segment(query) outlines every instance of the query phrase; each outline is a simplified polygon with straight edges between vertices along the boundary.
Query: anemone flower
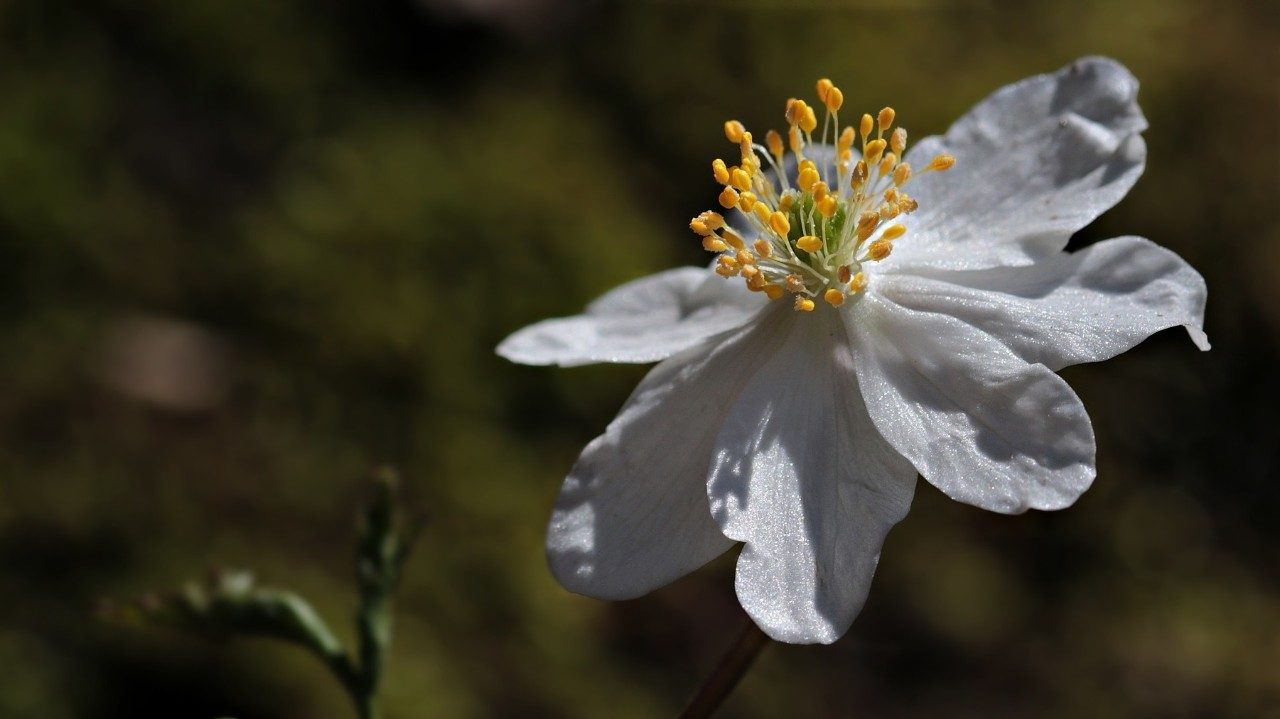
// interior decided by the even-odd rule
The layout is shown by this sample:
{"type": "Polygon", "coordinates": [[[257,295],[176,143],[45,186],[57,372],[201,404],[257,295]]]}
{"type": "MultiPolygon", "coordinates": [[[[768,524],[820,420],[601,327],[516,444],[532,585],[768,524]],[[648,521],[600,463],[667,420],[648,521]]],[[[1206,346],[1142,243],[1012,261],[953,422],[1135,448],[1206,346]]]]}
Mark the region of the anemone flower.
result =
{"type": "Polygon", "coordinates": [[[738,164],[712,163],[726,213],[703,212],[690,225],[718,258],[709,266],[669,270],[622,285],[590,304],[582,315],[538,322],[508,337],[498,354],[524,364],[657,363],[602,434],[586,447],[564,483],[550,521],[547,548],[552,572],[566,589],[607,600],[637,597],[687,574],[741,541],[735,580],[739,603],[771,638],[792,643],[833,642],[847,630],[865,600],[886,534],[908,511],[918,474],[954,500],[1002,513],[1065,508],[1089,487],[1095,475],[1095,437],[1081,400],[1055,372],[1069,365],[1112,358],[1161,329],[1182,325],[1202,351],[1209,346],[1202,328],[1206,289],[1202,276],[1175,254],[1141,237],[1125,236],[1064,253],[1068,238],[1122,198],[1143,171],[1146,153],[1135,77],[1112,59],[1090,58],[1000,89],[958,120],[945,135],[925,138],[910,149],[890,107],[841,126],[842,91],[825,78],[816,85],[824,122],[804,100],[787,101],[785,132],[769,131],[762,145],[735,120],[725,124],[726,137],[739,152],[738,164]]]}

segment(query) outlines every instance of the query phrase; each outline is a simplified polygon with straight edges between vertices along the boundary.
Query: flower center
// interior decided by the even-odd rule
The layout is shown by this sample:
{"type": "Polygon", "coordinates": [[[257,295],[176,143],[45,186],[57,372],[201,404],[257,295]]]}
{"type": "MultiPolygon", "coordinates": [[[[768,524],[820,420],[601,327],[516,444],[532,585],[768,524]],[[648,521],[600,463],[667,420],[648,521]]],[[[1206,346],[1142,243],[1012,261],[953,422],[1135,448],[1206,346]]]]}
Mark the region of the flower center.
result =
{"type": "MultiPolygon", "coordinates": [[[[740,164],[729,166],[720,158],[711,163],[715,179],[724,186],[718,201],[725,210],[737,209],[757,235],[750,247],[717,211],[704,212],[690,222],[691,229],[703,237],[703,248],[719,254],[715,271],[726,278],[742,276],[750,290],[763,292],[773,301],[792,294],[796,311],[814,311],[818,297],[835,308],[866,288],[868,281],[863,265],[889,257],[894,243],[906,233],[906,226],[893,220],[916,210],[919,204],[904,190],[913,177],[912,166],[902,161],[908,135],[902,127],[891,130],[896,112],[887,106],[875,118],[864,113],[856,131],[852,125],[841,128],[838,113],[843,103],[843,92],[826,78],[817,81],[817,96],[826,110],[818,143],[813,142],[818,123],[814,109],[803,100],[788,99],[785,115],[788,125],[786,148],[781,133],[769,129],[763,146],[736,119],[725,122],[725,137],[740,148],[740,164]],[[860,135],[862,157],[854,164],[852,147],[860,135]],[[762,160],[768,163],[772,173],[762,172],[762,160]]],[[[954,156],[938,155],[919,174],[950,169],[955,163],[954,156]]]]}

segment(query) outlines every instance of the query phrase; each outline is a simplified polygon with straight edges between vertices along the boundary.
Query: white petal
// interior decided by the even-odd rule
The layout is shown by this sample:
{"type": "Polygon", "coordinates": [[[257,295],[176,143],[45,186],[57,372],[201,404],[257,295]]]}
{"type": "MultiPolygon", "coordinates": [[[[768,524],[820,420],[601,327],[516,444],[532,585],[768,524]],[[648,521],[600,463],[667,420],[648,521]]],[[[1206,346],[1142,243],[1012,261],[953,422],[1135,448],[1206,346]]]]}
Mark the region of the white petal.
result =
{"type": "Polygon", "coordinates": [[[877,280],[877,293],[907,308],[952,315],[998,339],[1028,362],[1041,363],[1055,370],[1069,365],[1106,359],[1128,350],[1157,331],[1181,324],[1202,350],[1210,348],[1202,329],[1206,290],[1203,278],[1176,254],[1140,237],[1124,237],[1103,241],[1072,254],[1061,253],[1027,267],[953,271],[944,270],[922,271],[920,275],[887,275],[877,280]]]}
{"type": "Polygon", "coordinates": [[[912,230],[908,240],[896,246],[890,265],[926,264],[958,268],[1024,264],[1062,250],[1070,236],[1124,197],[1145,166],[1146,149],[1140,134],[1147,124],[1137,103],[1138,82],[1122,65],[1105,58],[1084,58],[1052,74],[1032,77],[998,90],[957,121],[944,136],[926,138],[909,150],[907,159],[918,172],[938,153],[954,154],[957,165],[947,172],[918,175],[908,187],[921,209],[906,222],[912,230]]]}
{"type": "Polygon", "coordinates": [[[913,463],[923,477],[954,499],[993,511],[1015,514],[1028,508],[1057,509],[1070,505],[1093,482],[1095,449],[1092,426],[1078,397],[1063,380],[1043,365],[1027,363],[990,336],[950,316],[903,308],[869,292],[845,315],[854,347],[855,366],[869,414],[886,441],[913,463]]]}
{"type": "Polygon", "coordinates": [[[749,292],[741,282],[731,282],[704,268],[683,267],[651,275],[617,287],[590,304],[583,315],[545,320],[521,329],[504,340],[497,348],[498,355],[521,364],[573,366],[600,362],[641,363],[661,360],[697,344],[704,339],[746,323],[766,301],[763,295],[749,292]]]}
{"type": "Polygon", "coordinates": [[[827,308],[802,316],[785,307],[768,312],[781,322],[787,338],[739,396],[718,439],[708,487],[712,513],[727,536],[747,543],[738,559],[736,584],[739,601],[756,623],[776,640],[797,643],[830,643],[842,636],[863,606],[887,531],[907,514],[917,474],[911,465],[885,442],[869,420],[853,373],[846,333],[836,313],[827,308]]]}
{"type": "Polygon", "coordinates": [[[548,554],[553,574],[569,590],[604,599],[634,598],[676,579],[725,551],[731,544],[711,519],[706,492],[706,478],[716,436],[733,401],[764,359],[758,347],[769,340],[755,324],[722,341],[717,339],[661,362],[646,377],[605,432],[587,446],[563,485],[548,531],[548,554]]]}

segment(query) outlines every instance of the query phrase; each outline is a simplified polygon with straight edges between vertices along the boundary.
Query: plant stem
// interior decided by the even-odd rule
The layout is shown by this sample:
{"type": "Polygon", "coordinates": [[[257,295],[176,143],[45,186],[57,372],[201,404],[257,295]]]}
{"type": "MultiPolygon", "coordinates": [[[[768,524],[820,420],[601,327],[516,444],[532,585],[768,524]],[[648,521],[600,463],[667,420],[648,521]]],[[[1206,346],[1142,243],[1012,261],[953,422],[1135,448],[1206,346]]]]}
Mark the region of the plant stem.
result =
{"type": "Polygon", "coordinates": [[[680,719],[704,719],[711,716],[722,704],[749,669],[756,658],[765,646],[770,643],[770,638],[744,613],[741,626],[733,642],[722,656],[710,675],[705,679],[680,715],[680,719]]]}

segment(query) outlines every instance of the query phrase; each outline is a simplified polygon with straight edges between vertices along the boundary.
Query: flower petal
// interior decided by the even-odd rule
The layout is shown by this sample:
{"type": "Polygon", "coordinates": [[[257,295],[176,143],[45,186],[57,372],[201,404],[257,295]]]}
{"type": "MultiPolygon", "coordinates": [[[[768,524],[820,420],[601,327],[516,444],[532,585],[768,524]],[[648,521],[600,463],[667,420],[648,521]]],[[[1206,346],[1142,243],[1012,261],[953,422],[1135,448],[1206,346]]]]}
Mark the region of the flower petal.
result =
{"type": "Polygon", "coordinates": [[[565,481],[551,519],[547,543],[551,569],[562,585],[574,592],[605,599],[633,598],[676,579],[725,551],[732,545],[710,518],[705,482],[717,432],[737,395],[764,359],[758,348],[770,344],[771,324],[754,324],[727,338],[715,338],[662,362],[648,374],[604,433],[587,446],[565,481]]]}
{"type": "Polygon", "coordinates": [[[945,136],[926,138],[909,151],[907,159],[919,173],[936,154],[949,153],[957,158],[956,166],[947,172],[918,175],[909,186],[922,208],[908,220],[912,239],[897,246],[889,264],[900,266],[919,264],[959,268],[1025,264],[1061,250],[1070,236],[1119,201],[1142,173],[1147,153],[1140,133],[1147,125],[1136,100],[1139,83],[1125,67],[1106,58],[1084,58],[1052,74],[1035,76],[1000,89],[954,123],[945,136]]]}
{"type": "Polygon", "coordinates": [[[704,268],[684,267],[658,273],[621,285],[592,302],[582,315],[545,320],[523,328],[505,339],[497,348],[498,354],[512,361],[524,364],[572,366],[601,362],[642,363],[662,360],[697,344],[703,339],[745,324],[766,300],[762,295],[749,292],[740,282],[729,282],[704,268]]]}
{"type": "Polygon", "coordinates": [[[796,643],[830,643],[842,636],[863,606],[886,532],[907,513],[914,490],[916,470],[880,436],[867,414],[855,379],[846,333],[835,312],[824,310],[804,317],[782,307],[771,314],[786,327],[787,338],[740,394],[719,436],[708,485],[712,514],[727,537],[747,542],[738,560],[736,586],[740,603],[764,631],[777,640],[796,643]]]}
{"type": "Polygon", "coordinates": [[[1122,237],[1097,243],[1072,254],[1060,253],[1028,267],[957,271],[925,270],[918,276],[901,274],[879,277],[877,292],[905,308],[952,315],[998,339],[1027,362],[1043,364],[1054,370],[1073,364],[1104,360],[1126,351],[1161,329],[1182,325],[1202,351],[1210,348],[1202,328],[1206,294],[1204,279],[1176,254],[1140,237],[1122,237]]]}
{"type": "Polygon", "coordinates": [[[1018,513],[1028,508],[1057,509],[1070,505],[1091,483],[1095,473],[1095,445],[1091,423],[1078,397],[1062,379],[1043,365],[1027,363],[989,335],[950,316],[904,308],[869,292],[845,316],[854,349],[854,364],[870,416],[885,439],[911,462],[925,479],[956,500],[997,512],[1018,513]]]}

